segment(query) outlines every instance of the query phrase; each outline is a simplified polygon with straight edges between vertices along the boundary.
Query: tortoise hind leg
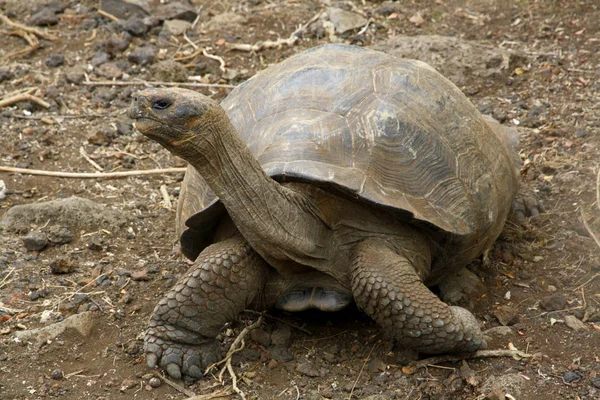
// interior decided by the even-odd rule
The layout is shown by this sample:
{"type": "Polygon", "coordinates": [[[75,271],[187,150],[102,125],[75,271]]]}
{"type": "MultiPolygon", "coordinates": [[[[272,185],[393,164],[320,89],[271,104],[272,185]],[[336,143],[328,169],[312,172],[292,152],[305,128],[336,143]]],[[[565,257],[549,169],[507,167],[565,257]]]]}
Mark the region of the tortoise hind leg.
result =
{"type": "Polygon", "coordinates": [[[475,317],[466,309],[459,307],[450,307],[438,299],[422,282],[413,265],[407,257],[399,254],[385,240],[369,239],[356,246],[352,274],[352,289],[357,305],[402,345],[424,353],[459,352],[469,352],[484,348],[486,345],[475,317]]]}
{"type": "Polygon", "coordinates": [[[183,374],[194,378],[200,378],[203,374],[204,369],[217,360],[221,349],[215,338],[225,323],[232,320],[249,305],[262,303],[261,297],[271,269],[241,236],[210,245],[202,252],[188,271],[157,305],[151,317],[145,339],[145,351],[149,367],[161,366],[172,378],[179,379],[183,374]]]}

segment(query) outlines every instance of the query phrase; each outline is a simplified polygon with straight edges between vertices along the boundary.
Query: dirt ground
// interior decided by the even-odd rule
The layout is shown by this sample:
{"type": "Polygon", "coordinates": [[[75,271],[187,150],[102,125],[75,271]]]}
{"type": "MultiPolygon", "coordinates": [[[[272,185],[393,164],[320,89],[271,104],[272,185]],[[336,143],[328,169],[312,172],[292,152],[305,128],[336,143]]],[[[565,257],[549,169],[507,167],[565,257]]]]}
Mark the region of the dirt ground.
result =
{"type": "MultiPolygon", "coordinates": [[[[509,224],[489,254],[489,262],[476,261],[469,267],[485,282],[486,291],[464,301],[490,335],[490,349],[516,348],[533,356],[519,360],[507,357],[436,363],[423,369],[410,368],[399,352],[368,318],[352,307],[336,314],[272,312],[232,362],[247,398],[264,399],[546,399],[600,399],[600,210],[597,178],[600,166],[600,4],[596,1],[555,1],[436,0],[395,2],[312,0],[193,1],[192,10],[201,10],[196,24],[183,37],[177,26],[165,27],[160,3],[185,3],[148,1],[151,18],[115,22],[98,13],[98,1],[0,0],[0,12],[9,19],[0,21],[0,166],[69,172],[112,172],[184,167],[183,162],[135,132],[125,113],[131,94],[141,86],[100,86],[97,81],[180,81],[210,84],[197,90],[222,100],[233,86],[274,63],[315,45],[336,41],[392,51],[401,36],[440,35],[478,43],[510,54],[510,62],[488,75],[480,73],[498,66],[475,63],[476,53],[459,59],[463,73],[455,81],[480,110],[521,131],[522,186],[545,202],[545,214],[520,226],[509,224]],[[352,13],[361,24],[343,33],[331,34],[332,6],[352,13]],[[252,51],[234,50],[232,45],[290,38],[294,30],[313,20],[280,48],[258,47],[252,51]],[[37,97],[7,105],[3,101],[23,92],[37,97]],[[10,25],[10,21],[39,29],[40,34],[10,25]]],[[[62,178],[0,172],[0,219],[12,207],[78,196],[108,206],[75,219],[52,220],[61,212],[38,211],[42,217],[0,230],[0,399],[125,399],[180,399],[229,389],[227,373],[223,387],[215,376],[174,387],[152,377],[157,373],[145,366],[141,338],[153,306],[190,265],[176,251],[174,219],[182,172],[112,179],[62,178]],[[42,330],[23,337],[28,330],[57,325],[75,315],[88,316],[81,333],[71,327],[55,337],[42,330]]],[[[224,350],[257,316],[247,312],[220,334],[224,350]]],[[[452,78],[443,55],[449,50],[442,45],[428,51],[440,55],[436,67],[452,78]]],[[[194,21],[196,13],[188,13],[178,17],[194,21]]]]}

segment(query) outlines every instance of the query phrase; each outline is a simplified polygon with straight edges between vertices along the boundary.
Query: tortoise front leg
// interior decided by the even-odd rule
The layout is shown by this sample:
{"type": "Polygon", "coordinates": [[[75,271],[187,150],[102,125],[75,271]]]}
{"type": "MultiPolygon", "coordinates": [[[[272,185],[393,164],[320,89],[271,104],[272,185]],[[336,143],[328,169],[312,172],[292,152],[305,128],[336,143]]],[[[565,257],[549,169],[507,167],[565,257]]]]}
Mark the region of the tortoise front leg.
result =
{"type": "Polygon", "coordinates": [[[403,346],[426,353],[459,352],[471,352],[485,347],[486,345],[476,319],[469,311],[460,307],[450,307],[438,299],[422,282],[413,265],[408,258],[400,254],[384,241],[376,239],[367,239],[356,246],[352,274],[352,289],[357,305],[386,331],[390,333],[403,346]]]}
{"type": "Polygon", "coordinates": [[[269,274],[269,267],[241,236],[210,245],[202,252],[189,270],[158,304],[151,317],[145,339],[145,351],[149,367],[161,366],[172,378],[179,379],[184,374],[199,379],[203,374],[204,369],[217,360],[220,354],[220,348],[215,338],[225,323],[231,321],[242,311],[252,303],[261,304],[261,296],[269,274]]]}

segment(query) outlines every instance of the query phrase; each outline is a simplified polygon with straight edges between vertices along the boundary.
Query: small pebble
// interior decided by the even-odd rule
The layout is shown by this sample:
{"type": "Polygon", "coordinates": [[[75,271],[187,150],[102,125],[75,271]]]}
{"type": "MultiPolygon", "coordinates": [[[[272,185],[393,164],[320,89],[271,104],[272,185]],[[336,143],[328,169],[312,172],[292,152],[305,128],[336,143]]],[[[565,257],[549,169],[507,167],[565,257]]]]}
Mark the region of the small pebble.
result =
{"type": "Polygon", "coordinates": [[[64,378],[64,371],[59,369],[56,369],[52,371],[51,375],[51,379],[56,380],[60,380],[64,378]]]}
{"type": "Polygon", "coordinates": [[[157,48],[154,46],[145,46],[143,47],[139,47],[134,50],[127,55],[128,60],[136,64],[144,66],[145,65],[151,64],[154,62],[157,51],[157,48]]]}
{"type": "Polygon", "coordinates": [[[271,334],[261,329],[255,329],[250,332],[250,335],[253,341],[260,345],[264,346],[265,347],[269,346],[271,343],[271,334]]]}
{"type": "Polygon", "coordinates": [[[45,64],[48,66],[54,68],[63,65],[65,61],[65,59],[64,55],[60,54],[51,54],[47,59],[46,57],[45,64]]]}
{"type": "Polygon", "coordinates": [[[567,301],[565,297],[559,294],[554,294],[544,298],[541,303],[541,306],[547,311],[552,311],[561,310],[565,308],[567,301]]]}
{"type": "Polygon", "coordinates": [[[48,8],[42,8],[41,10],[31,16],[29,23],[36,26],[47,26],[56,25],[58,22],[58,17],[52,9],[48,8]]]}
{"type": "Polygon", "coordinates": [[[47,235],[39,231],[33,231],[29,233],[22,239],[24,244],[27,250],[32,251],[40,251],[45,248],[48,244],[48,240],[47,235]]]}
{"type": "Polygon", "coordinates": [[[571,383],[576,382],[582,379],[583,378],[583,374],[581,372],[577,371],[568,371],[563,374],[563,381],[566,383],[571,383]]]}
{"type": "Polygon", "coordinates": [[[152,377],[148,382],[148,383],[152,388],[156,388],[160,387],[162,383],[161,379],[160,379],[156,377],[152,377]]]}
{"type": "Polygon", "coordinates": [[[65,274],[72,273],[75,269],[75,264],[69,259],[65,257],[60,257],[50,262],[50,269],[52,274],[65,274]]]}
{"type": "Polygon", "coordinates": [[[293,354],[286,349],[278,346],[273,346],[271,349],[270,358],[279,362],[283,362],[284,363],[293,360],[294,358],[293,354]]]}

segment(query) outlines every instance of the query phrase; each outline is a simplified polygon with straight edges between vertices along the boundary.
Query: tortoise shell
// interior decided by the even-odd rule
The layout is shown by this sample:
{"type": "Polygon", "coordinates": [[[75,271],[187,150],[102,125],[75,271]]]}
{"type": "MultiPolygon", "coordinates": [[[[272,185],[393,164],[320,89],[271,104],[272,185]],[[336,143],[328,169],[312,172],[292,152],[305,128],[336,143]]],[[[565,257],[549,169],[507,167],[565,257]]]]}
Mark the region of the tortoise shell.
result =
{"type": "MultiPolygon", "coordinates": [[[[387,54],[354,46],[331,44],[317,47],[294,56],[259,73],[233,90],[221,104],[234,126],[264,169],[274,180],[307,182],[386,209],[396,216],[445,233],[463,248],[482,246],[482,242],[492,243],[500,232],[518,185],[514,166],[507,148],[483,119],[479,112],[456,86],[423,62],[395,58],[387,54]]],[[[184,254],[193,259],[212,239],[212,232],[225,209],[193,167],[188,168],[182,187],[178,211],[178,227],[184,254]]]]}

